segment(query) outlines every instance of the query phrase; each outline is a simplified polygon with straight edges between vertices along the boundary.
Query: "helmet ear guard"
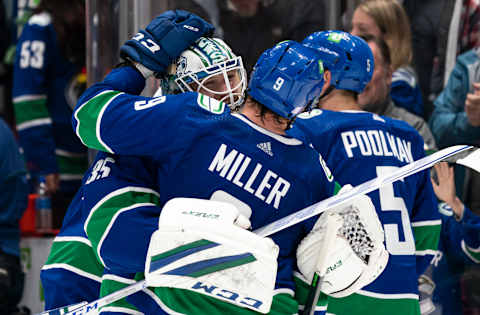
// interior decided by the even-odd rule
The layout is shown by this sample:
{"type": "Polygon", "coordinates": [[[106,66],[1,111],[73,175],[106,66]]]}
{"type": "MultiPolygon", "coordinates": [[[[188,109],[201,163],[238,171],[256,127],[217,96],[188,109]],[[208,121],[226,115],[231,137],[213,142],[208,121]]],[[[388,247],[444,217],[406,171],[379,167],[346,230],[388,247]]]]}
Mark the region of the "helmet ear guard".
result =
{"type": "Polygon", "coordinates": [[[247,93],[254,99],[272,111],[280,116],[288,119],[292,119],[309,107],[320,94],[323,86],[323,65],[316,52],[294,41],[285,41],[264,52],[257,62],[252,72],[247,93]]]}
{"type": "Polygon", "coordinates": [[[326,68],[331,72],[332,77],[331,84],[337,89],[353,91],[357,93],[361,93],[370,81],[374,70],[374,62],[373,55],[367,43],[361,38],[342,31],[323,31],[313,33],[303,40],[302,44],[317,51],[326,68]]]}

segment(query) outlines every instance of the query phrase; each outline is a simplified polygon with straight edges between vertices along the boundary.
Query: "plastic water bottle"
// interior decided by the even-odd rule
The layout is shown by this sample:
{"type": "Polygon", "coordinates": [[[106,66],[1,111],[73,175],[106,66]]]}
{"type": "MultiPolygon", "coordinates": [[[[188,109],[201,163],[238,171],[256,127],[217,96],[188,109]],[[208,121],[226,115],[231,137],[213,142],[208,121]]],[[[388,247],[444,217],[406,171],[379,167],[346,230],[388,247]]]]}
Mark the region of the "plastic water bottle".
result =
{"type": "Polygon", "coordinates": [[[49,232],[52,228],[52,213],[50,196],[47,193],[47,189],[45,179],[42,175],[39,179],[39,183],[37,191],[37,198],[35,203],[36,209],[36,228],[38,232],[49,232]]]}

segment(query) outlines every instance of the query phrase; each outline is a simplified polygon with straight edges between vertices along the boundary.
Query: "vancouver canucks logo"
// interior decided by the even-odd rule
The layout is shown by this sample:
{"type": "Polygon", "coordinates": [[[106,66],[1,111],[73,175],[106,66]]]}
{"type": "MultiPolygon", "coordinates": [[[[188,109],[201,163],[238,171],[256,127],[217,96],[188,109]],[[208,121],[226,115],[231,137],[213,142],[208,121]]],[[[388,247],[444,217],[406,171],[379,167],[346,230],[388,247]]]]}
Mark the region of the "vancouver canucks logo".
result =
{"type": "Polygon", "coordinates": [[[182,76],[186,73],[187,65],[187,58],[183,56],[182,56],[177,60],[176,69],[176,73],[178,77],[182,76]]]}

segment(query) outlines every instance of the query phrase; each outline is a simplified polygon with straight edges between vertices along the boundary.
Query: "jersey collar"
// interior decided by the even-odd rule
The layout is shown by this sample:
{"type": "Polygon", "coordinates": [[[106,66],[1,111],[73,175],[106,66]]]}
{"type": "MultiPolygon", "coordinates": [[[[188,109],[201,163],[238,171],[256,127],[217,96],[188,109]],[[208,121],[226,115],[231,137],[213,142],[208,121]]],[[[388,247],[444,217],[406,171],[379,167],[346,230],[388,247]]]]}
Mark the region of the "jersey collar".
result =
{"type": "Polygon", "coordinates": [[[299,140],[294,138],[286,137],[276,134],[261,127],[255,124],[243,115],[236,113],[231,115],[239,119],[250,126],[252,128],[259,132],[277,140],[277,141],[287,145],[301,145],[303,142],[299,140]]]}

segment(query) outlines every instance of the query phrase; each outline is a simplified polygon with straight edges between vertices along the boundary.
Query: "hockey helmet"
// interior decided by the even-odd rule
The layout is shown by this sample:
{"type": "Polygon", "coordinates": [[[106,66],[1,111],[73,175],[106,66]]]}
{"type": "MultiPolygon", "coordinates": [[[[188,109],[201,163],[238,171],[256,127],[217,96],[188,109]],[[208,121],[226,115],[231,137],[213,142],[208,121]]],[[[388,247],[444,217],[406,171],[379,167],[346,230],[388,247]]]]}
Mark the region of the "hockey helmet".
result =
{"type": "Polygon", "coordinates": [[[294,41],[284,41],[267,50],[261,55],[252,72],[247,92],[251,97],[271,110],[282,117],[289,119],[293,118],[308,108],[320,94],[323,86],[323,65],[318,57],[318,53],[294,41]]]}
{"type": "Polygon", "coordinates": [[[315,32],[303,40],[302,44],[319,52],[325,68],[331,72],[332,77],[331,84],[337,89],[346,90],[350,90],[358,93],[362,92],[371,79],[374,71],[374,61],[372,52],[367,43],[359,37],[350,34],[346,32],[333,30],[329,31],[315,32]]]}
{"type": "Polygon", "coordinates": [[[171,72],[174,76],[169,80],[174,82],[173,89],[177,88],[182,92],[190,91],[205,92],[209,93],[213,97],[225,102],[232,108],[238,108],[243,102],[247,81],[246,74],[241,57],[235,55],[227,44],[222,40],[218,38],[209,38],[201,37],[177,58],[175,65],[171,72]],[[221,80],[222,90],[218,90],[217,86],[213,82],[216,80],[221,80]]]}

